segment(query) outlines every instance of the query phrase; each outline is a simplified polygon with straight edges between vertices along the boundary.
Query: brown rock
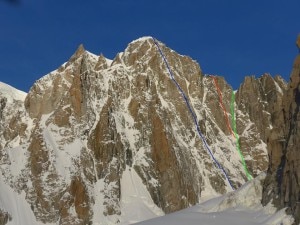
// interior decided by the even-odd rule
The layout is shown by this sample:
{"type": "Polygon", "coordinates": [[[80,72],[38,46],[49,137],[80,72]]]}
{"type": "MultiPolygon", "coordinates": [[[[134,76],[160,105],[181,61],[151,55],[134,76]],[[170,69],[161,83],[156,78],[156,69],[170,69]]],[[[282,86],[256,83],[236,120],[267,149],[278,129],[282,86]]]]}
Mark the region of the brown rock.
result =
{"type": "Polygon", "coordinates": [[[73,195],[74,200],[74,204],[75,210],[79,219],[83,221],[81,224],[87,224],[88,220],[89,222],[90,214],[89,203],[90,201],[86,188],[83,182],[77,177],[72,180],[70,187],[70,193],[72,197],[73,195]]]}
{"type": "Polygon", "coordinates": [[[9,221],[13,220],[12,219],[9,213],[5,212],[4,211],[0,209],[0,225],[6,225],[9,221]]]}

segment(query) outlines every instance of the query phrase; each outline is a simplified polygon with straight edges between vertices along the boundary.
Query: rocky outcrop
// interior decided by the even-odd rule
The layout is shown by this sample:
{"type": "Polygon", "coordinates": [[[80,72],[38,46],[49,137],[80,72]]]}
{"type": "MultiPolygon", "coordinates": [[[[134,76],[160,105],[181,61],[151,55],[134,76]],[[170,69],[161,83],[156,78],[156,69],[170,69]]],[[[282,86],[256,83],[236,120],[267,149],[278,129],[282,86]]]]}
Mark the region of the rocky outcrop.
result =
{"type": "Polygon", "coordinates": [[[5,212],[0,209],[0,225],[6,225],[8,222],[12,220],[11,215],[10,217],[9,213],[5,212]]]}
{"type": "Polygon", "coordinates": [[[254,76],[250,77],[246,77],[244,81],[239,89],[237,93],[237,104],[240,109],[249,113],[250,120],[257,126],[258,132],[261,136],[261,138],[265,143],[267,140],[268,134],[273,125],[277,119],[277,115],[273,113],[279,111],[282,107],[282,100],[284,93],[287,88],[287,84],[279,75],[274,78],[269,74],[265,74],[256,80],[254,76]]]}
{"type": "MultiPolygon", "coordinates": [[[[270,157],[270,162],[267,176],[264,187],[263,199],[263,203],[267,204],[271,201],[279,208],[288,207],[290,213],[294,215],[296,220],[295,224],[300,223],[300,206],[299,202],[300,196],[300,186],[299,182],[300,178],[300,156],[299,152],[300,138],[300,114],[299,110],[300,104],[300,54],[295,59],[291,76],[287,91],[283,96],[282,107],[276,110],[276,120],[274,120],[273,127],[271,130],[269,138],[267,141],[268,145],[268,150],[270,157]]],[[[300,37],[298,37],[297,45],[299,48],[300,37]]]]}
{"type": "Polygon", "coordinates": [[[8,85],[4,84],[0,82],[0,121],[1,119],[0,128],[0,149],[6,146],[8,142],[12,142],[16,138],[20,136],[24,136],[27,125],[23,123],[23,119],[25,112],[23,105],[24,100],[27,94],[8,85]]]}
{"type": "MultiPolygon", "coordinates": [[[[268,165],[262,163],[266,161],[260,159],[264,156],[263,152],[259,153],[261,149],[252,149],[256,142],[263,144],[268,143],[271,135],[272,137],[271,131],[277,133],[274,128],[275,125],[280,119],[284,93],[286,92],[287,86],[286,82],[279,76],[272,77],[268,74],[265,74],[259,78],[255,78],[254,76],[246,77],[244,81],[241,85],[236,95],[237,106],[240,112],[248,112],[237,119],[237,129],[243,132],[244,128],[240,121],[244,121],[247,116],[252,123],[249,123],[247,129],[254,131],[252,135],[256,135],[260,136],[255,139],[251,137],[245,137],[241,136],[240,140],[243,153],[245,156],[249,152],[255,151],[257,154],[250,154],[254,156],[249,158],[249,165],[255,163],[260,169],[264,170],[268,165]],[[248,138],[248,143],[245,143],[245,138],[248,138]]],[[[270,150],[269,152],[269,156],[273,154],[270,150]]]]}

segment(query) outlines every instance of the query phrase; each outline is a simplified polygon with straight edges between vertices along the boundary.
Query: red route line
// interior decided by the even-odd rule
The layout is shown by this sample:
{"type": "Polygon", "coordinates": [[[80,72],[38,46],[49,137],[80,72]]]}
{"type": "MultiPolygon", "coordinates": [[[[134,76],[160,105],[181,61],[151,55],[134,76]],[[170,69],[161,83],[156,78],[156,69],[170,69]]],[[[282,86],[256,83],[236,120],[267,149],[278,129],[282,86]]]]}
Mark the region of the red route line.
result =
{"type": "Polygon", "coordinates": [[[214,76],[210,76],[213,78],[215,87],[216,87],[219,97],[219,101],[220,105],[223,110],[224,116],[225,116],[226,124],[230,132],[235,139],[235,136],[230,124],[230,123],[226,109],[223,103],[222,97],[222,93],[218,84],[218,81],[216,77],[214,76]]]}

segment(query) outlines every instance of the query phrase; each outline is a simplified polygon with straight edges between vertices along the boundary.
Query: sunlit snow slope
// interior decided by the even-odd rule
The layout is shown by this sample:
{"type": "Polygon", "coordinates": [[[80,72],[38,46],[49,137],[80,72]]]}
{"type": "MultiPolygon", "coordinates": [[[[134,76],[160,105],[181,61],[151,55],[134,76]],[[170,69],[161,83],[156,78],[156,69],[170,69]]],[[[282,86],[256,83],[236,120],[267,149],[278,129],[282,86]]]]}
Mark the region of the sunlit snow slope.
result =
{"type": "Polygon", "coordinates": [[[171,214],[135,224],[136,225],[213,225],[288,225],[292,224],[293,220],[290,216],[287,216],[284,209],[278,212],[270,205],[266,207],[261,207],[262,181],[266,175],[262,173],[259,177],[247,183],[239,189],[237,191],[229,193],[223,196],[212,199],[200,204],[181,211],[177,212],[171,214]]]}

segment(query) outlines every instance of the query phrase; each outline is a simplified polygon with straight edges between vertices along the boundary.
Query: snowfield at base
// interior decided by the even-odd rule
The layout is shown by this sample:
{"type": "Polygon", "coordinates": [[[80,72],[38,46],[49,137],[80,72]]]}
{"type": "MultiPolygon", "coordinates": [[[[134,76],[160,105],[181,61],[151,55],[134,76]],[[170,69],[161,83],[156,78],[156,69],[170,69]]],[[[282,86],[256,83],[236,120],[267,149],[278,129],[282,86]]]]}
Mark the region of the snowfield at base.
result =
{"type": "Polygon", "coordinates": [[[223,196],[217,197],[190,208],[160,217],[134,224],[136,225],[290,225],[294,222],[291,216],[286,215],[285,208],[277,212],[271,205],[264,207],[260,204],[261,200],[262,188],[261,182],[265,178],[265,174],[261,174],[256,178],[250,181],[237,190],[229,193],[223,196]]]}
{"type": "Polygon", "coordinates": [[[202,212],[203,208],[200,206],[196,206],[186,210],[164,216],[164,217],[157,218],[139,223],[134,224],[137,225],[272,225],[279,224],[277,225],[286,224],[292,224],[289,222],[281,223],[282,218],[286,214],[283,212],[279,212],[273,216],[271,215],[267,215],[261,210],[250,210],[246,208],[237,208],[229,209],[225,211],[217,212],[202,212]]]}
{"type": "MultiPolygon", "coordinates": [[[[217,197],[187,209],[163,216],[163,212],[154,204],[148,192],[142,183],[142,181],[133,169],[129,170],[127,167],[121,179],[123,196],[121,199],[122,214],[119,223],[111,223],[107,220],[103,223],[94,220],[94,224],[114,224],[125,225],[129,224],[144,225],[237,225],[292,225],[293,219],[285,213],[284,209],[277,212],[271,205],[265,207],[261,206],[262,182],[265,178],[265,174],[261,174],[256,178],[250,181],[234,192],[230,192],[225,195],[217,197]],[[141,222],[135,223],[144,219],[150,218],[155,216],[156,218],[141,222]]],[[[6,209],[13,219],[6,224],[8,225],[42,225],[43,223],[36,221],[28,203],[26,202],[24,193],[19,194],[15,192],[6,184],[0,179],[1,192],[0,193],[0,207],[6,209]]],[[[53,225],[49,223],[46,225],[53,225]]]]}
{"type": "Polygon", "coordinates": [[[122,213],[121,218],[121,225],[133,224],[132,223],[164,215],[163,211],[155,205],[145,185],[144,186],[141,179],[137,174],[134,169],[127,168],[124,172],[121,181],[121,185],[122,189],[121,191],[122,195],[121,200],[122,213]]]}

